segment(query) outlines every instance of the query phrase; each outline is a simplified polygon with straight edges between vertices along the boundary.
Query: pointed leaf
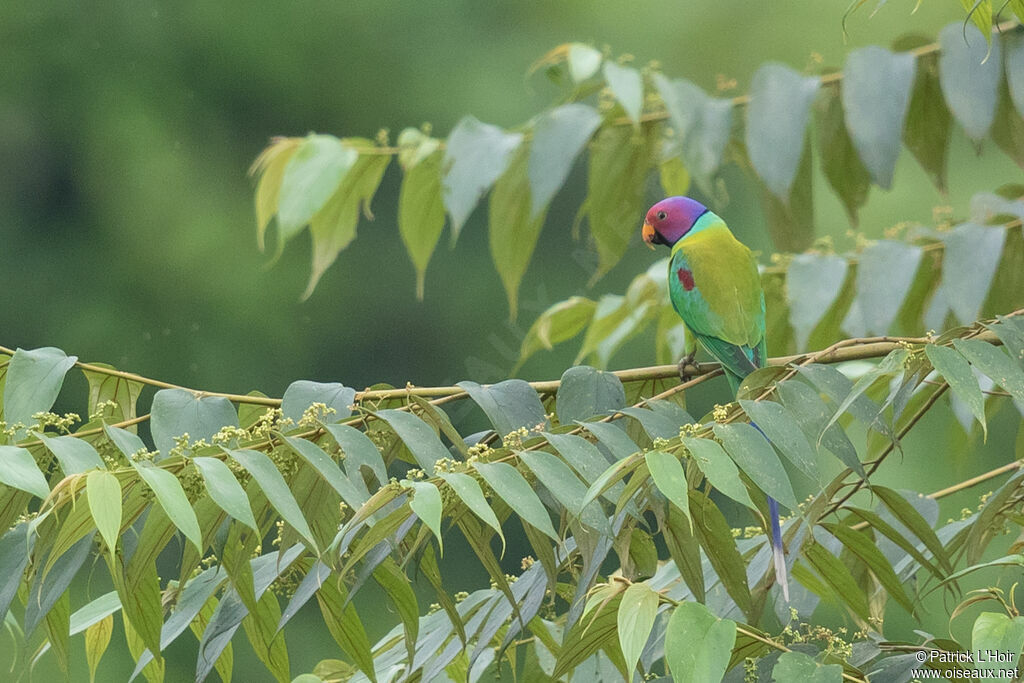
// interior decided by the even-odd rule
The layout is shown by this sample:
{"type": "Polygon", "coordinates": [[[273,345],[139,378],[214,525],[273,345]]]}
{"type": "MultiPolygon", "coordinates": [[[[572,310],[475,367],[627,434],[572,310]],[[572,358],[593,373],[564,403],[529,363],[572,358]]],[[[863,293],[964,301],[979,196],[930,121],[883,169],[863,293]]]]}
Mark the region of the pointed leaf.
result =
{"type": "MultiPolygon", "coordinates": [[[[20,423],[27,427],[34,424],[33,414],[50,410],[56,400],[67,372],[77,362],[77,357],[67,355],[59,349],[50,346],[33,350],[17,349],[7,365],[6,381],[3,388],[3,416],[8,425],[12,426],[20,423]]],[[[23,428],[15,432],[14,441],[24,438],[27,429],[23,428]]]]}
{"type": "Polygon", "coordinates": [[[540,481],[569,513],[589,527],[605,534],[611,533],[609,522],[597,502],[590,503],[586,508],[581,508],[581,503],[586,496],[587,487],[563,461],[548,453],[541,451],[520,451],[520,458],[534,473],[540,481]]]}
{"type": "Polygon", "coordinates": [[[818,133],[818,147],[820,151],[822,170],[829,184],[840,198],[852,223],[856,225],[858,209],[866,202],[870,187],[871,175],[861,160],[848,131],[839,92],[836,90],[820,100],[820,104],[816,109],[816,126],[818,133]]]}
{"type": "Polygon", "coordinates": [[[841,683],[843,670],[842,666],[838,664],[821,664],[807,654],[797,651],[789,651],[782,654],[776,662],[772,670],[772,680],[778,683],[841,683]]]}
{"type": "Polygon", "coordinates": [[[796,418],[782,405],[769,401],[758,401],[740,400],[740,405],[759,429],[763,431],[774,447],[813,482],[818,482],[818,468],[814,449],[803,434],[796,418]]]}
{"type": "Polygon", "coordinates": [[[912,53],[894,53],[879,46],[870,46],[850,52],[843,73],[842,100],[845,113],[845,121],[854,145],[875,183],[887,190],[891,187],[916,69],[916,59],[912,53]]]}
{"type": "Polygon", "coordinates": [[[787,269],[786,278],[787,301],[789,308],[789,322],[793,326],[798,352],[805,352],[810,335],[832,307],[842,290],[848,271],[848,260],[836,255],[810,252],[794,256],[787,269]]]}
{"type": "Polygon", "coordinates": [[[667,666],[675,683],[699,683],[723,679],[736,638],[736,623],[730,620],[718,618],[698,602],[684,602],[674,609],[667,625],[665,636],[665,657],[667,666]]]}
{"type": "Polygon", "coordinates": [[[232,517],[248,526],[256,532],[258,529],[247,495],[231,470],[224,462],[217,458],[209,457],[196,457],[191,460],[202,474],[206,485],[206,489],[213,501],[232,517]]]}
{"type": "Polygon", "coordinates": [[[864,563],[889,594],[893,598],[910,614],[914,614],[914,606],[892,566],[871,538],[865,534],[845,526],[834,524],[829,524],[824,527],[843,543],[847,549],[864,563]]]}
{"type": "Polygon", "coordinates": [[[690,490],[690,501],[694,531],[711,564],[729,595],[744,614],[750,617],[753,607],[744,560],[740,554],[727,521],[718,508],[709,497],[700,492],[690,490]]]}
{"type": "Polygon", "coordinates": [[[523,137],[521,133],[508,133],[495,126],[483,123],[469,115],[460,120],[449,136],[444,154],[442,186],[444,202],[451,217],[452,238],[453,244],[470,214],[486,192],[504,172],[512,158],[512,154],[519,146],[523,137]]]}
{"type": "Polygon", "coordinates": [[[553,198],[566,179],[577,156],[601,123],[601,115],[593,107],[580,103],[569,103],[556,108],[544,114],[535,124],[528,165],[531,205],[530,219],[537,217],[553,198]]]}
{"type": "Polygon", "coordinates": [[[238,426],[238,419],[236,411],[230,401],[223,397],[199,396],[181,389],[163,389],[156,393],[152,402],[150,423],[154,444],[164,458],[175,445],[175,438],[188,433],[190,443],[203,439],[210,443],[212,436],[226,426],[238,426]]]}
{"type": "Polygon", "coordinates": [[[604,61],[604,75],[607,83],[615,97],[622,106],[628,116],[635,124],[639,123],[643,102],[643,81],[639,71],[631,67],[623,66],[611,61],[604,61]]]}
{"type": "Polygon", "coordinates": [[[285,170],[292,156],[303,140],[296,138],[279,138],[263,150],[250,169],[250,175],[260,175],[255,194],[255,204],[257,223],[257,240],[259,248],[263,251],[266,230],[271,220],[278,210],[280,191],[285,170]]]}
{"type": "Polygon", "coordinates": [[[84,472],[93,469],[105,469],[104,463],[95,448],[86,440],[70,436],[49,436],[41,432],[34,433],[55,456],[63,472],[67,476],[84,472]]]}
{"type": "Polygon", "coordinates": [[[751,164],[770,191],[783,201],[788,200],[804,148],[805,135],[811,107],[821,82],[817,77],[801,75],[783,64],[767,62],[754,73],[750,89],[750,99],[746,113],[746,145],[751,164]]]}
{"type": "Polygon", "coordinates": [[[659,595],[645,583],[633,583],[623,592],[617,615],[617,627],[620,645],[626,664],[627,671],[634,672],[653,628],[659,605],[659,595]]]}
{"type": "Polygon", "coordinates": [[[661,451],[650,451],[645,454],[645,460],[649,471],[654,482],[663,495],[685,515],[692,528],[692,519],[690,515],[687,480],[682,465],[674,455],[661,451]]]}
{"type": "Polygon", "coordinates": [[[865,248],[860,254],[856,276],[856,296],[842,324],[843,330],[855,337],[887,334],[909,292],[922,257],[922,251],[920,247],[900,242],[881,240],[865,248]]]}
{"type": "Polygon", "coordinates": [[[969,325],[980,317],[982,306],[987,297],[995,274],[1000,262],[1007,231],[1001,227],[993,227],[964,222],[943,236],[944,248],[943,256],[941,293],[956,317],[962,324],[969,325]]]}
{"type": "Polygon", "coordinates": [[[440,551],[443,556],[443,543],[441,533],[442,500],[439,489],[431,482],[409,481],[408,485],[414,490],[414,495],[409,504],[412,510],[434,534],[437,539],[440,551]]]}
{"type": "Polygon", "coordinates": [[[487,501],[478,482],[471,475],[460,473],[440,473],[440,478],[444,480],[473,513],[497,533],[502,542],[502,555],[504,554],[505,540],[500,523],[487,501]]]}
{"type": "Polygon", "coordinates": [[[441,168],[444,151],[436,150],[424,159],[411,166],[405,166],[398,204],[398,221],[399,233],[417,273],[417,297],[422,300],[424,293],[425,272],[443,230],[445,219],[445,207],[442,197],[441,168]]]}
{"type": "Polygon", "coordinates": [[[918,56],[918,67],[903,136],[904,143],[941,191],[946,191],[946,168],[952,121],[950,112],[941,96],[938,66],[938,58],[934,55],[918,56]]]}
{"type": "Polygon", "coordinates": [[[1011,394],[1016,401],[1024,402],[1024,370],[1020,364],[1015,363],[1004,351],[985,342],[973,339],[954,339],[954,346],[973,366],[993,380],[1011,394]]]}
{"type": "Polygon", "coordinates": [[[114,552],[119,535],[122,521],[122,491],[117,477],[106,471],[94,471],[89,473],[86,480],[86,491],[89,508],[94,521],[99,532],[110,552],[114,552]]]}
{"type": "Polygon", "coordinates": [[[479,462],[475,464],[475,469],[500,498],[514,510],[521,518],[556,542],[560,539],[553,527],[547,511],[526,479],[512,466],[506,463],[485,463],[479,462]]]}
{"type": "Polygon", "coordinates": [[[50,491],[46,479],[31,454],[29,450],[12,446],[0,446],[0,483],[44,499],[49,495],[50,491]]]}
{"type": "Polygon", "coordinates": [[[316,471],[338,494],[350,508],[357,509],[365,502],[367,497],[359,492],[355,486],[342,472],[340,468],[328,454],[316,444],[305,439],[283,436],[285,442],[301,457],[313,467],[316,471]]]}
{"type": "Polygon", "coordinates": [[[726,451],[736,462],[740,469],[750,477],[759,488],[785,506],[795,511],[797,507],[796,498],[787,474],[782,464],[767,438],[753,427],[745,424],[715,424],[714,434],[721,440],[726,451]]]}
{"type": "Polygon", "coordinates": [[[596,74],[600,68],[603,57],[602,52],[589,45],[581,43],[569,43],[567,59],[571,76],[576,83],[584,81],[596,74]]]}
{"type": "Polygon", "coordinates": [[[261,452],[252,450],[235,450],[223,449],[247,470],[262,490],[268,501],[287,523],[298,532],[314,550],[317,545],[312,533],[296,501],[283,477],[269,457],[261,452]]]}
{"type": "Polygon", "coordinates": [[[331,135],[311,135],[304,139],[288,160],[282,177],[277,204],[277,212],[281,243],[286,242],[299,232],[329,200],[347,173],[358,160],[358,152],[331,135]]]}
{"type": "Polygon", "coordinates": [[[456,385],[465,390],[486,414],[499,436],[504,436],[521,428],[525,428],[531,431],[546,424],[545,410],[536,392],[527,382],[517,379],[511,379],[491,385],[482,385],[469,381],[460,382],[456,385]]]}
{"type": "Polygon", "coordinates": [[[978,381],[964,357],[951,348],[929,344],[925,348],[926,355],[934,368],[945,378],[954,394],[967,405],[987,434],[987,426],[985,416],[985,401],[978,381]]]}
{"type": "Polygon", "coordinates": [[[953,115],[972,139],[979,141],[987,135],[995,116],[1001,72],[1000,67],[1002,60],[999,41],[994,41],[990,46],[981,32],[973,25],[965,26],[958,22],[947,25],[940,33],[939,78],[945,100],[953,115]]]}
{"type": "Polygon", "coordinates": [[[110,641],[113,628],[113,614],[109,614],[86,629],[85,640],[86,657],[89,670],[89,678],[90,682],[94,681],[97,669],[110,641]]]}
{"type": "Polygon", "coordinates": [[[551,350],[554,345],[572,338],[581,332],[593,316],[596,306],[595,302],[584,297],[573,296],[548,308],[534,321],[523,340],[514,372],[533,354],[542,349],[551,350]]]}
{"type": "Polygon", "coordinates": [[[327,424],[323,428],[333,437],[345,456],[344,464],[348,477],[355,482],[357,478],[362,481],[361,468],[365,466],[372,472],[377,481],[378,485],[383,486],[388,480],[386,468],[380,452],[371,440],[361,431],[347,425],[333,424],[327,424]]]}
{"type": "Polygon", "coordinates": [[[291,383],[285,391],[282,399],[281,408],[283,417],[290,419],[297,425],[305,412],[313,403],[322,403],[335,411],[324,416],[322,421],[330,423],[338,422],[352,415],[350,407],[355,399],[355,390],[338,383],[323,383],[301,380],[291,383]]]}
{"type": "Polygon", "coordinates": [[[1024,646],[1024,617],[1016,616],[1012,618],[1002,613],[983,612],[979,614],[972,628],[972,651],[979,653],[977,661],[980,669],[998,677],[1008,670],[1015,671],[1021,651],[1024,646]],[[1009,661],[1000,659],[999,655],[1009,655],[1009,661]]]}
{"type": "MultiPolygon", "coordinates": [[[[136,404],[144,385],[139,382],[122,377],[92,370],[82,370],[89,384],[89,414],[96,414],[99,404],[112,402],[116,405],[105,407],[100,415],[108,422],[121,422],[137,418],[136,404]]],[[[112,369],[112,367],[102,363],[92,363],[93,366],[112,369]]]]}
{"type": "Polygon", "coordinates": [[[203,552],[202,534],[195,513],[178,480],[173,474],[146,461],[132,463],[135,469],[153,492],[168,517],[174,524],[195,546],[199,553],[203,552]]]}
{"type": "Polygon", "coordinates": [[[738,468],[718,443],[710,439],[683,437],[681,440],[712,487],[734,500],[751,509],[755,508],[746,489],[740,481],[738,468]]]}
{"type": "Polygon", "coordinates": [[[434,464],[437,460],[449,457],[449,453],[431,427],[419,417],[410,413],[391,409],[377,411],[376,416],[386,421],[405,444],[427,476],[432,476],[434,472],[434,464]]]}
{"type": "Polygon", "coordinates": [[[733,104],[731,100],[711,97],[693,83],[682,79],[670,80],[659,74],[655,74],[655,84],[664,101],[677,136],[682,139],[682,155],[686,167],[706,193],[711,193],[711,182],[722,162],[723,154],[731,133],[733,104]]]}
{"type": "Polygon", "coordinates": [[[565,371],[562,376],[556,398],[556,410],[559,421],[563,424],[570,424],[578,420],[583,420],[596,416],[603,416],[626,405],[625,394],[621,381],[616,375],[587,366],[574,366],[565,371]]]}

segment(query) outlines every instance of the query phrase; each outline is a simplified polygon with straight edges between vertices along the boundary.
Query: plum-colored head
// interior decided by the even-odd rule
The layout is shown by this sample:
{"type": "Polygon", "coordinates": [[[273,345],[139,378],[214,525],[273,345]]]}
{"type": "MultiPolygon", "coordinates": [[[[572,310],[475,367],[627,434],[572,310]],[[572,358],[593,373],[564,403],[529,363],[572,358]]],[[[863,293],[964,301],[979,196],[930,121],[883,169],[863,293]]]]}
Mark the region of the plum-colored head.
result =
{"type": "Polygon", "coordinates": [[[650,208],[646,215],[642,231],[643,240],[653,249],[655,244],[662,244],[670,247],[690,231],[693,226],[702,215],[708,212],[708,208],[696,200],[683,196],[676,196],[661,200],[650,208]]]}

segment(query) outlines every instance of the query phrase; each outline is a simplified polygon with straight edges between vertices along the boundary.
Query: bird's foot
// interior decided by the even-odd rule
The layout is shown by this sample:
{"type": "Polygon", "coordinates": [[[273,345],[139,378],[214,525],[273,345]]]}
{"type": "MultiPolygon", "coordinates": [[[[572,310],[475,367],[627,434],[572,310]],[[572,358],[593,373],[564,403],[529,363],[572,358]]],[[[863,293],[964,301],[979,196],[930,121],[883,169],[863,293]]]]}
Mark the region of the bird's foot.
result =
{"type": "Polygon", "coordinates": [[[695,363],[696,350],[681,359],[678,364],[678,370],[680,378],[684,382],[700,374],[700,369],[699,364],[695,363]]]}

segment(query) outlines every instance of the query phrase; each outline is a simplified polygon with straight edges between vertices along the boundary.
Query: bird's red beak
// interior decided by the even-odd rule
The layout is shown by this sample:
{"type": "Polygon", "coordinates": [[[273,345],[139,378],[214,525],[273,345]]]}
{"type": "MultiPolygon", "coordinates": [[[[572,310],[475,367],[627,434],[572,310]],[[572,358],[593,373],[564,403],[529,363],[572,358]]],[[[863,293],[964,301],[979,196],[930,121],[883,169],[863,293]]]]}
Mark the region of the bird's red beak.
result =
{"type": "Polygon", "coordinates": [[[646,222],[645,222],[642,229],[642,237],[647,246],[655,251],[655,247],[653,241],[655,237],[656,233],[652,225],[646,222]]]}

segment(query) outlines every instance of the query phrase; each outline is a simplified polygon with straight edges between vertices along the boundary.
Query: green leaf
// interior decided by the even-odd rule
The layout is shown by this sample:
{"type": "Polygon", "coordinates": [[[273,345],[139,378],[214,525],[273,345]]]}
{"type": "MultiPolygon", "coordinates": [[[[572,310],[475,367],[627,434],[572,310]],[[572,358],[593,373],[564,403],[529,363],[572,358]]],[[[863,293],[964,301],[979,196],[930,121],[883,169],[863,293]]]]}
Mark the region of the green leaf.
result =
{"type": "Polygon", "coordinates": [[[105,469],[104,463],[96,450],[87,440],[70,436],[49,436],[41,432],[34,433],[54,455],[66,476],[80,473],[93,469],[105,469]]]}
{"type": "Polygon", "coordinates": [[[854,337],[887,334],[909,292],[923,254],[921,247],[888,240],[880,240],[863,249],[859,257],[856,276],[856,295],[842,324],[842,329],[854,337]]]}
{"type": "Polygon", "coordinates": [[[968,406],[975,417],[981,424],[987,437],[987,426],[985,416],[985,400],[978,381],[964,357],[949,347],[928,344],[925,348],[926,355],[934,368],[945,378],[954,394],[968,406]]]}
{"type": "Polygon", "coordinates": [[[365,152],[361,153],[334,193],[323,207],[313,215],[310,224],[310,231],[313,243],[310,279],[302,296],[303,300],[308,299],[322,275],[335,260],[338,254],[355,238],[360,208],[368,218],[372,218],[369,206],[390,161],[389,154],[375,153],[365,140],[351,139],[344,142],[355,147],[369,147],[365,152]]]}
{"type": "Polygon", "coordinates": [[[662,494],[685,515],[692,530],[692,520],[689,509],[688,486],[684,470],[678,458],[672,454],[661,451],[648,451],[644,456],[648,469],[655,484],[662,494]]]}
{"type": "Polygon", "coordinates": [[[789,651],[780,655],[772,670],[772,680],[778,683],[841,683],[843,670],[842,666],[838,664],[821,664],[807,654],[796,651],[789,651]]]}
{"type": "Polygon", "coordinates": [[[297,138],[282,138],[275,141],[261,152],[250,170],[250,175],[260,175],[255,194],[255,205],[257,221],[257,240],[260,251],[264,251],[266,230],[274,215],[278,212],[279,196],[285,170],[292,156],[303,141],[297,138]]]}
{"type": "Polygon", "coordinates": [[[623,426],[607,422],[578,422],[577,424],[584,427],[596,437],[601,445],[605,447],[614,459],[621,460],[641,451],[637,445],[627,434],[623,426]]]}
{"type": "Polygon", "coordinates": [[[192,462],[202,474],[206,485],[206,489],[213,501],[232,517],[254,530],[259,531],[246,493],[228,466],[218,458],[210,457],[195,457],[192,462]]]}
{"type": "Polygon", "coordinates": [[[985,226],[973,223],[964,223],[943,235],[944,247],[942,265],[942,282],[935,296],[942,296],[958,320],[965,325],[971,324],[981,316],[982,306],[987,297],[1001,258],[1007,232],[1004,228],[985,226]]]}
{"type": "Polygon", "coordinates": [[[778,403],[767,401],[753,401],[742,399],[738,402],[750,418],[764,433],[774,447],[813,482],[818,483],[818,468],[814,449],[804,435],[797,420],[790,411],[778,403]]]}
{"type": "Polygon", "coordinates": [[[659,595],[645,583],[633,583],[623,592],[617,613],[617,628],[620,646],[626,663],[627,672],[634,672],[653,628],[659,605],[659,595]]]}
{"type": "MultiPolygon", "coordinates": [[[[679,435],[679,427],[685,422],[677,422],[665,414],[648,409],[629,406],[619,409],[621,413],[638,421],[644,430],[651,439],[670,439],[679,435]]],[[[685,421],[686,425],[693,422],[692,418],[686,414],[685,421]]]]}
{"type": "Polygon", "coordinates": [[[547,309],[534,321],[523,340],[521,345],[518,359],[513,374],[517,371],[528,358],[541,349],[552,350],[554,345],[572,338],[581,332],[593,316],[596,306],[595,302],[584,297],[575,296],[557,303],[547,309]]]}
{"type": "Polygon", "coordinates": [[[375,413],[376,417],[386,421],[405,444],[427,476],[432,476],[434,472],[434,464],[437,460],[449,457],[449,452],[433,429],[419,417],[410,413],[392,409],[385,409],[375,413]]]}
{"type": "Polygon", "coordinates": [[[568,424],[593,417],[606,415],[625,406],[625,394],[621,381],[614,373],[598,370],[589,366],[575,366],[566,370],[562,375],[556,398],[556,413],[561,424],[568,424]]]}
{"type": "Polygon", "coordinates": [[[29,450],[12,446],[0,446],[0,483],[44,499],[49,495],[50,491],[45,477],[42,473],[29,450]]]}
{"type": "MultiPolygon", "coordinates": [[[[116,405],[104,407],[100,417],[109,422],[122,422],[137,418],[136,404],[144,385],[140,382],[113,375],[92,370],[83,369],[83,373],[89,384],[88,410],[90,415],[95,414],[100,403],[112,402],[116,405]]],[[[92,363],[91,365],[104,368],[115,369],[111,366],[101,363],[92,363]]]]}
{"type": "Polygon", "coordinates": [[[500,523],[487,501],[478,482],[470,475],[462,473],[440,473],[440,478],[444,480],[473,513],[497,533],[502,542],[502,555],[504,555],[505,545],[505,540],[500,523]]]}
{"type": "Polygon", "coordinates": [[[848,506],[843,508],[850,511],[859,517],[871,527],[897,545],[923,567],[927,568],[940,582],[945,576],[939,568],[925,557],[917,548],[915,543],[907,539],[905,535],[893,527],[877,514],[869,510],[848,506]]]}
{"type": "Polygon", "coordinates": [[[90,683],[95,682],[96,671],[110,641],[113,628],[113,615],[109,614],[86,629],[85,638],[85,647],[90,683]]]}
{"type": "Polygon", "coordinates": [[[639,124],[643,103],[643,81],[639,71],[633,68],[620,65],[612,61],[605,61],[603,70],[605,79],[610,89],[628,116],[635,124],[639,124]]]}
{"type": "Polygon", "coordinates": [[[141,461],[133,463],[134,468],[154,493],[157,500],[175,526],[193,543],[198,551],[203,552],[202,534],[195,513],[178,480],[173,474],[146,461],[141,461]]]}
{"type": "Polygon", "coordinates": [[[121,428],[115,427],[108,425],[104,425],[104,432],[109,440],[127,459],[131,460],[135,454],[147,451],[146,445],[138,435],[121,428]]]}
{"type": "Polygon", "coordinates": [[[357,509],[365,502],[367,497],[361,494],[355,486],[342,472],[340,468],[326,452],[313,442],[300,438],[284,436],[285,441],[293,451],[312,466],[316,471],[338,494],[351,509],[357,509]]]}
{"type": "Polygon", "coordinates": [[[1016,401],[1024,402],[1024,370],[1021,365],[1016,363],[1002,350],[988,343],[973,339],[955,339],[953,343],[955,348],[976,368],[990,378],[1013,396],[1016,401]]]}
{"type": "Polygon", "coordinates": [[[490,254],[506,291],[511,321],[516,319],[518,308],[518,293],[521,282],[532,257],[546,214],[546,207],[535,213],[532,209],[531,193],[527,171],[528,152],[523,146],[514,155],[505,172],[496,182],[489,203],[489,220],[488,227],[490,254]]]}
{"type": "Polygon", "coordinates": [[[800,160],[790,196],[782,201],[762,185],[762,193],[768,227],[774,243],[778,249],[791,252],[802,251],[811,247],[814,239],[815,227],[813,205],[813,165],[809,140],[807,146],[800,160]]]}
{"type": "Polygon", "coordinates": [[[794,330],[798,352],[805,351],[811,334],[829,311],[842,291],[848,270],[848,263],[846,259],[833,254],[821,254],[814,251],[803,254],[798,254],[791,260],[786,273],[786,296],[789,309],[789,321],[794,330]]]}
{"type": "Polygon", "coordinates": [[[804,546],[802,551],[805,559],[841,603],[845,604],[859,618],[866,622],[870,619],[870,610],[867,597],[861,589],[847,567],[834,555],[817,542],[808,542],[804,546]]]}
{"type": "Polygon", "coordinates": [[[530,219],[536,218],[553,198],[566,179],[577,156],[601,123],[601,115],[596,109],[581,103],[568,103],[546,113],[538,119],[534,127],[528,165],[531,204],[530,219]]]}
{"type": "Polygon", "coordinates": [[[946,176],[947,158],[951,129],[951,115],[941,95],[937,55],[923,55],[917,58],[918,67],[903,135],[904,143],[941,192],[945,192],[947,187],[946,176]]]}
{"type": "Polygon", "coordinates": [[[671,80],[658,73],[654,78],[655,84],[664,102],[677,137],[682,140],[682,155],[685,165],[704,193],[714,195],[712,181],[722,163],[723,155],[731,133],[733,104],[731,99],[709,97],[700,87],[683,79],[671,80]]]}
{"type": "Polygon", "coordinates": [[[915,56],[910,53],[895,53],[878,46],[869,46],[849,53],[843,72],[842,101],[845,112],[845,122],[854,145],[875,183],[887,190],[891,188],[896,161],[899,155],[901,138],[907,114],[916,68],[915,56]]]}
{"type": "Polygon", "coordinates": [[[414,661],[415,645],[417,641],[419,626],[419,608],[415,593],[408,578],[399,566],[391,557],[387,557],[373,572],[374,579],[381,587],[395,606],[402,622],[408,662],[414,661]]]}
{"type": "Polygon", "coordinates": [[[796,498],[787,474],[778,457],[768,440],[752,426],[745,424],[715,424],[714,434],[721,440],[726,451],[733,459],[742,471],[747,474],[760,489],[791,510],[797,510],[796,498]]]}
{"type": "Polygon", "coordinates": [[[106,471],[93,471],[88,474],[86,481],[86,491],[89,508],[93,519],[100,534],[112,554],[115,550],[120,531],[122,520],[122,491],[117,477],[106,471]]]}
{"type": "Polygon", "coordinates": [[[895,600],[910,614],[914,614],[914,606],[892,566],[877,546],[874,540],[866,534],[848,527],[836,524],[825,524],[825,528],[837,538],[846,548],[863,562],[889,594],[895,600]]]}
{"type": "Polygon", "coordinates": [[[576,83],[581,83],[596,74],[600,68],[603,58],[602,52],[587,44],[574,42],[569,44],[567,58],[570,74],[576,83]]]}
{"type": "Polygon", "coordinates": [[[746,110],[746,125],[745,142],[751,164],[769,190],[782,201],[788,201],[803,151],[810,110],[821,81],[815,76],[803,76],[781,63],[766,63],[754,73],[750,88],[750,100],[746,110]]]}
{"type": "Polygon", "coordinates": [[[154,444],[164,458],[175,445],[175,438],[187,434],[190,442],[196,442],[202,439],[210,443],[213,435],[226,426],[239,426],[237,413],[229,400],[223,397],[199,396],[183,389],[163,389],[156,393],[152,402],[150,423],[154,444]]]}
{"type": "Polygon", "coordinates": [[[329,423],[338,422],[351,416],[351,406],[355,399],[355,390],[338,383],[323,383],[301,380],[290,383],[282,398],[281,409],[284,418],[291,419],[297,425],[307,409],[314,403],[322,403],[335,412],[323,416],[322,421],[329,423]]]}
{"type": "Polygon", "coordinates": [[[525,428],[532,431],[538,427],[546,425],[545,409],[536,392],[526,381],[518,379],[510,379],[491,385],[483,386],[471,381],[460,382],[456,385],[465,390],[487,416],[499,436],[504,436],[521,428],[525,428]]]}
{"type": "Polygon", "coordinates": [[[857,214],[859,209],[866,202],[870,186],[871,175],[865,167],[849,134],[838,88],[842,87],[837,85],[834,90],[830,88],[828,96],[819,100],[819,104],[816,108],[816,126],[818,133],[818,147],[821,157],[822,170],[829,184],[840,198],[852,224],[858,224],[857,214]]]}
{"type": "Polygon", "coordinates": [[[898,492],[883,486],[874,485],[872,489],[873,493],[879,497],[885,506],[895,518],[910,530],[917,538],[921,540],[947,573],[952,573],[952,566],[944,547],[932,528],[916,509],[902,496],[898,492]]]}
{"type": "Polygon", "coordinates": [[[287,523],[298,532],[311,547],[316,549],[317,545],[313,535],[296,501],[283,477],[269,457],[261,452],[252,450],[234,450],[224,449],[226,453],[243,466],[251,475],[262,490],[268,501],[287,523]]]}
{"type": "Polygon", "coordinates": [[[665,658],[668,669],[676,683],[699,683],[720,680],[724,677],[736,638],[736,623],[730,620],[718,618],[698,602],[684,602],[674,609],[667,625],[665,636],[665,658]]]}
{"type": "MultiPolygon", "coordinates": [[[[5,384],[3,388],[3,416],[8,425],[13,426],[20,423],[27,427],[34,424],[33,414],[49,411],[56,400],[67,372],[77,362],[77,357],[67,355],[59,349],[50,346],[32,350],[17,349],[8,364],[5,384]]],[[[24,427],[15,432],[14,441],[21,440],[27,432],[24,427]]]]}
{"type": "Polygon", "coordinates": [[[398,225],[400,235],[416,271],[416,290],[418,299],[423,300],[425,283],[425,272],[442,233],[445,221],[445,206],[442,198],[441,167],[444,151],[437,150],[413,165],[403,165],[404,173],[398,201],[398,225]]]}
{"type": "Polygon", "coordinates": [[[958,22],[946,26],[940,33],[939,80],[945,100],[953,115],[972,139],[979,141],[987,135],[995,117],[1001,72],[1002,59],[999,40],[988,45],[983,34],[974,26],[964,26],[958,22]]]}
{"type": "Polygon", "coordinates": [[[452,242],[456,241],[467,219],[482,197],[505,171],[511,161],[513,152],[519,147],[524,135],[520,133],[508,133],[495,126],[483,123],[471,116],[466,116],[460,120],[450,134],[444,152],[442,187],[444,202],[451,218],[452,242]]]}
{"type": "Polygon", "coordinates": [[[346,600],[347,594],[342,582],[326,581],[317,593],[317,599],[328,630],[338,644],[355,662],[360,669],[372,682],[376,682],[373,658],[362,621],[352,602],[346,600]]]}
{"type": "Polygon", "coordinates": [[[520,451],[520,458],[534,473],[540,481],[572,516],[579,519],[583,524],[604,534],[610,534],[610,524],[597,502],[593,502],[584,508],[580,505],[587,495],[587,487],[564,462],[551,454],[543,451],[520,451]]]}
{"type": "Polygon", "coordinates": [[[776,387],[776,391],[786,407],[796,418],[809,442],[818,449],[823,446],[851,469],[864,477],[865,470],[852,443],[838,424],[833,424],[826,428],[833,414],[813,388],[803,382],[792,380],[779,383],[776,387]]]}
{"type": "Polygon", "coordinates": [[[411,509],[417,516],[433,533],[437,539],[440,551],[443,556],[443,544],[441,532],[442,501],[440,492],[434,484],[428,482],[414,481],[407,481],[406,484],[413,489],[414,494],[409,503],[411,509]]]}
{"type": "Polygon", "coordinates": [[[588,170],[587,200],[581,211],[585,211],[598,254],[598,269],[590,280],[595,282],[606,273],[620,260],[636,230],[636,222],[644,210],[646,177],[652,164],[655,150],[655,126],[644,125],[639,133],[629,126],[605,126],[600,129],[590,146],[588,170]]]}
{"type": "Polygon", "coordinates": [[[690,175],[682,161],[678,156],[672,156],[660,162],[659,167],[659,181],[665,196],[675,196],[686,195],[691,183],[690,175]]]}
{"type": "Polygon", "coordinates": [[[1024,117],[1015,109],[1007,90],[1007,86],[1003,85],[1000,89],[999,101],[995,118],[990,133],[993,140],[1000,149],[1006,154],[1019,166],[1024,168],[1024,117]]]}
{"type": "Polygon", "coordinates": [[[681,441],[693,458],[698,467],[713,487],[734,500],[751,509],[756,509],[741,481],[737,467],[718,443],[712,440],[701,438],[683,437],[681,441]]]}
{"type": "MultiPolygon", "coordinates": [[[[573,626],[565,636],[561,650],[558,654],[552,677],[557,680],[573,670],[600,650],[605,649],[613,659],[623,660],[623,656],[617,638],[618,623],[617,616],[621,594],[616,594],[607,603],[598,607],[596,612],[591,619],[585,618],[573,626]]],[[[628,671],[620,671],[624,679],[628,677],[628,671]]]]}
{"type": "Polygon", "coordinates": [[[977,662],[981,670],[990,672],[1016,670],[1017,662],[1024,644],[1024,617],[1018,616],[1012,618],[1002,613],[983,612],[979,614],[972,628],[972,649],[978,656],[977,662]],[[1009,661],[999,661],[997,656],[1007,654],[1011,657],[1009,661]]]}
{"type": "Polygon", "coordinates": [[[751,617],[753,610],[753,603],[747,581],[746,565],[738,550],[728,523],[718,508],[709,497],[700,492],[690,490],[690,503],[693,520],[693,529],[711,564],[727,592],[743,613],[751,617]]]}
{"type": "Polygon", "coordinates": [[[349,171],[358,160],[358,152],[333,136],[311,134],[303,140],[290,156],[284,169],[277,201],[277,212],[281,243],[286,242],[296,235],[327,203],[349,171]]]}
{"type": "Polygon", "coordinates": [[[277,633],[276,626],[280,617],[280,607],[276,594],[271,591],[265,591],[256,603],[256,611],[245,616],[242,623],[254,652],[267,669],[272,673],[279,683],[287,683],[291,680],[288,655],[284,636],[277,633]]]}
{"type": "Polygon", "coordinates": [[[500,498],[514,510],[521,518],[556,542],[560,539],[552,525],[547,511],[526,479],[512,466],[506,463],[485,463],[479,462],[475,464],[475,469],[500,498]]]}

